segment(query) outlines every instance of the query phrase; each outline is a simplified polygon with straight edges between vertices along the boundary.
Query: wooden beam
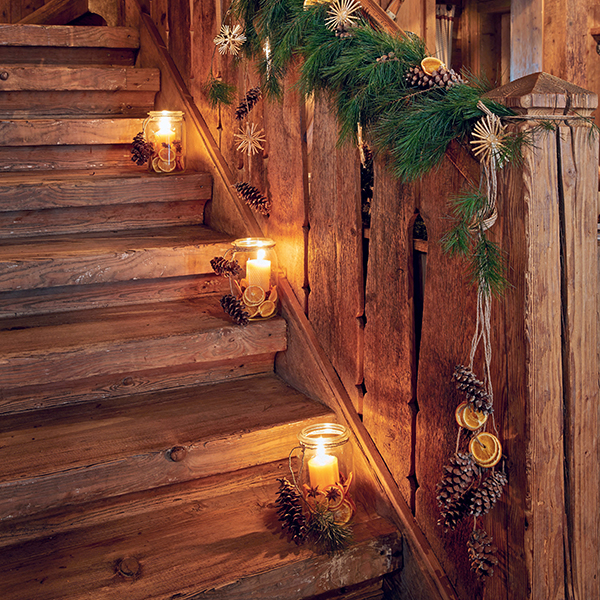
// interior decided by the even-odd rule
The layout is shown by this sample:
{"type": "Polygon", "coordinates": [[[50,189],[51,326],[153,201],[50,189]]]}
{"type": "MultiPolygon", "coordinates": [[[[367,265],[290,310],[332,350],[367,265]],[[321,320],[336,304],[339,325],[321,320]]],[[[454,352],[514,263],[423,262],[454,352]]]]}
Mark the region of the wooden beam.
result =
{"type": "Polygon", "coordinates": [[[37,10],[20,20],[19,24],[65,25],[89,11],[88,10],[88,0],[52,0],[45,4],[37,10]]]}

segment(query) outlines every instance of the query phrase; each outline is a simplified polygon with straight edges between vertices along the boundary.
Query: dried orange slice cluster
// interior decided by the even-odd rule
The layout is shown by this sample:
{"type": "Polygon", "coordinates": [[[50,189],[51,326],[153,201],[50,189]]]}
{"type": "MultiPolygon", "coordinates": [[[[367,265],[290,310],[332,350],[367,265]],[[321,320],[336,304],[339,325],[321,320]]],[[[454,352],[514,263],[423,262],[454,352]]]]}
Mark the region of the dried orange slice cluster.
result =
{"type": "Polygon", "coordinates": [[[500,442],[496,436],[487,432],[481,432],[470,441],[469,448],[475,462],[481,467],[490,468],[498,464],[502,456],[502,447],[500,442]]]}
{"type": "Polygon", "coordinates": [[[155,149],[153,154],[148,163],[150,170],[159,173],[168,173],[176,171],[184,171],[184,165],[183,148],[180,141],[174,141],[170,143],[161,142],[155,145],[155,149]]]}
{"type": "Polygon", "coordinates": [[[488,415],[472,408],[469,403],[465,401],[458,406],[455,412],[455,417],[458,425],[471,431],[475,431],[484,425],[488,419],[488,415]]]}
{"type": "Polygon", "coordinates": [[[265,291],[262,287],[255,285],[247,286],[247,281],[243,278],[239,284],[236,283],[238,290],[238,296],[245,306],[251,320],[266,319],[275,315],[277,310],[277,298],[278,300],[277,286],[273,286],[269,291],[265,291]]]}

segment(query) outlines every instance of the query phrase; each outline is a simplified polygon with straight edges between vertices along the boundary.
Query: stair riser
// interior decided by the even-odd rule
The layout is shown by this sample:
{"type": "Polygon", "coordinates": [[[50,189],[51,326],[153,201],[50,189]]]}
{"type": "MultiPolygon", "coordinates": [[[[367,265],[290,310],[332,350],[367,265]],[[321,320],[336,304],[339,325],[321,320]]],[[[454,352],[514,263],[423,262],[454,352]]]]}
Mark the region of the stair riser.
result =
{"type": "Polygon", "coordinates": [[[138,230],[169,226],[186,225],[198,225],[203,223],[205,200],[196,202],[167,202],[130,205],[64,209],[56,209],[0,213],[0,239],[6,239],[44,235],[77,234],[83,231],[91,232],[120,231],[132,229],[138,230]]]}
{"type": "Polygon", "coordinates": [[[37,260],[28,253],[27,258],[22,260],[16,259],[0,261],[0,291],[11,291],[73,285],[106,283],[139,279],[151,279],[213,273],[209,261],[216,256],[222,256],[230,246],[225,243],[199,246],[159,247],[135,249],[125,249],[113,252],[70,255],[68,246],[63,251],[65,257],[59,254],[44,256],[37,260]]]}
{"type": "Polygon", "coordinates": [[[227,327],[205,333],[167,336],[161,339],[152,338],[127,341],[116,343],[97,344],[93,346],[78,346],[39,353],[30,352],[25,355],[4,355],[0,363],[0,380],[6,393],[10,390],[25,385],[38,385],[62,382],[69,382],[98,376],[125,377],[134,375],[138,371],[153,368],[164,368],[195,363],[200,371],[203,364],[211,364],[218,360],[235,360],[249,355],[283,351],[286,347],[286,326],[283,320],[276,319],[269,321],[252,323],[249,327],[227,327]]]}
{"type": "Polygon", "coordinates": [[[135,118],[122,118],[118,119],[80,119],[76,120],[54,119],[8,120],[0,121],[0,138],[4,147],[55,146],[68,145],[101,145],[130,144],[137,133],[142,130],[143,119],[135,118]]]}
{"type": "Polygon", "coordinates": [[[28,174],[25,181],[22,174],[6,175],[0,182],[0,211],[35,210],[41,209],[133,204],[147,202],[186,201],[210,200],[212,188],[211,178],[207,174],[161,175],[148,174],[144,167],[138,167],[129,160],[113,177],[100,173],[84,177],[71,176],[67,173],[56,174],[50,173],[28,174]]]}
{"type": "Polygon", "coordinates": [[[67,385],[63,382],[48,383],[4,390],[0,396],[0,415],[4,415],[56,407],[67,404],[72,405],[92,401],[97,401],[143,393],[178,389],[211,383],[218,383],[273,372],[275,352],[228,359],[204,362],[199,365],[195,363],[172,366],[165,369],[149,369],[128,374],[123,373],[82,379],[72,382],[67,385]]]}
{"type": "Polygon", "coordinates": [[[175,301],[190,297],[196,298],[210,294],[224,295],[230,292],[229,282],[224,278],[208,274],[179,278],[170,278],[162,280],[112,282],[108,284],[86,285],[75,288],[68,286],[47,290],[21,291],[0,293],[0,318],[26,316],[110,307],[117,307],[175,301]]]}
{"type": "Polygon", "coordinates": [[[68,471],[0,485],[0,521],[29,515],[51,508],[86,502],[193,480],[221,473],[225,473],[287,458],[291,449],[298,444],[297,434],[305,427],[332,419],[330,416],[294,422],[260,431],[244,433],[226,439],[206,441],[182,440],[175,436],[165,449],[126,458],[122,460],[68,471]],[[170,457],[170,449],[176,445],[185,448],[186,454],[183,460],[175,463],[170,457]]]}
{"type": "Polygon", "coordinates": [[[131,139],[125,144],[87,146],[83,145],[50,147],[46,146],[0,147],[0,172],[27,172],[38,171],[87,170],[92,173],[96,170],[109,169],[117,169],[132,165],[131,156],[131,139]]]}
{"type": "Polygon", "coordinates": [[[0,119],[28,119],[46,117],[60,117],[71,116],[75,118],[81,118],[93,116],[146,118],[148,112],[154,109],[155,91],[134,93],[117,91],[101,92],[81,92],[75,91],[69,92],[66,101],[64,92],[50,92],[1,92],[0,97],[0,119]]]}
{"type": "Polygon", "coordinates": [[[36,47],[24,46],[26,47],[0,47],[0,63],[6,65],[15,65],[24,64],[31,65],[42,64],[59,64],[95,66],[101,65],[120,66],[134,66],[136,54],[136,50],[132,49],[77,48],[44,48],[44,57],[40,60],[40,48],[36,47]]]}

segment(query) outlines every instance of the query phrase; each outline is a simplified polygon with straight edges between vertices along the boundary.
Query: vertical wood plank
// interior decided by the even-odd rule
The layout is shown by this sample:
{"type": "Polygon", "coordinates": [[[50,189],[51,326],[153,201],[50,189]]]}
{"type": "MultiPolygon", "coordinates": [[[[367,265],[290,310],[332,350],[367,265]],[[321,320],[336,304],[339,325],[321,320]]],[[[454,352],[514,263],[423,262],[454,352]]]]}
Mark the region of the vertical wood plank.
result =
{"type": "Polygon", "coordinates": [[[350,397],[356,410],[360,412],[363,391],[357,387],[363,382],[362,351],[364,330],[359,319],[364,313],[364,288],[363,275],[360,164],[357,148],[347,143],[338,149],[338,122],[326,99],[320,99],[315,102],[309,218],[310,225],[308,255],[310,295],[308,302],[308,316],[326,353],[330,359],[350,397]]]}
{"type": "Polygon", "coordinates": [[[416,201],[411,186],[402,186],[386,171],[386,167],[377,161],[375,167],[365,302],[364,375],[366,391],[363,407],[363,421],[395,479],[406,501],[410,503],[411,489],[409,479],[413,446],[413,413],[410,404],[415,399],[414,362],[414,322],[412,272],[412,229],[416,201]]]}
{"type": "Polygon", "coordinates": [[[600,597],[599,577],[600,561],[598,556],[600,525],[599,512],[590,508],[600,506],[600,463],[598,451],[598,367],[595,351],[597,347],[595,298],[598,294],[597,269],[597,219],[596,200],[597,188],[598,140],[591,137],[589,127],[571,127],[559,127],[559,135],[564,212],[564,261],[563,286],[563,352],[565,405],[566,489],[568,541],[572,577],[569,583],[573,588],[573,598],[579,599],[600,597]]]}

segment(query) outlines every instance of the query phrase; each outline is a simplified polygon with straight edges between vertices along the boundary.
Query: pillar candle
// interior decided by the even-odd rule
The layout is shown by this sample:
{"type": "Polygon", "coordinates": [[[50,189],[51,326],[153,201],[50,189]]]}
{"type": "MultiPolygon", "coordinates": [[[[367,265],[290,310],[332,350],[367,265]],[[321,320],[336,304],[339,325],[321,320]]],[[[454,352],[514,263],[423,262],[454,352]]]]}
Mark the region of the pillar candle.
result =
{"type": "Polygon", "coordinates": [[[312,488],[318,487],[319,491],[323,491],[328,487],[337,483],[339,478],[338,460],[336,456],[326,454],[322,443],[318,445],[316,455],[308,461],[308,465],[310,484],[312,488]]]}
{"type": "Polygon", "coordinates": [[[270,291],[271,261],[264,259],[265,254],[264,250],[258,251],[258,258],[254,259],[249,259],[246,264],[246,277],[248,282],[248,286],[255,285],[260,286],[265,291],[270,291]]]}

